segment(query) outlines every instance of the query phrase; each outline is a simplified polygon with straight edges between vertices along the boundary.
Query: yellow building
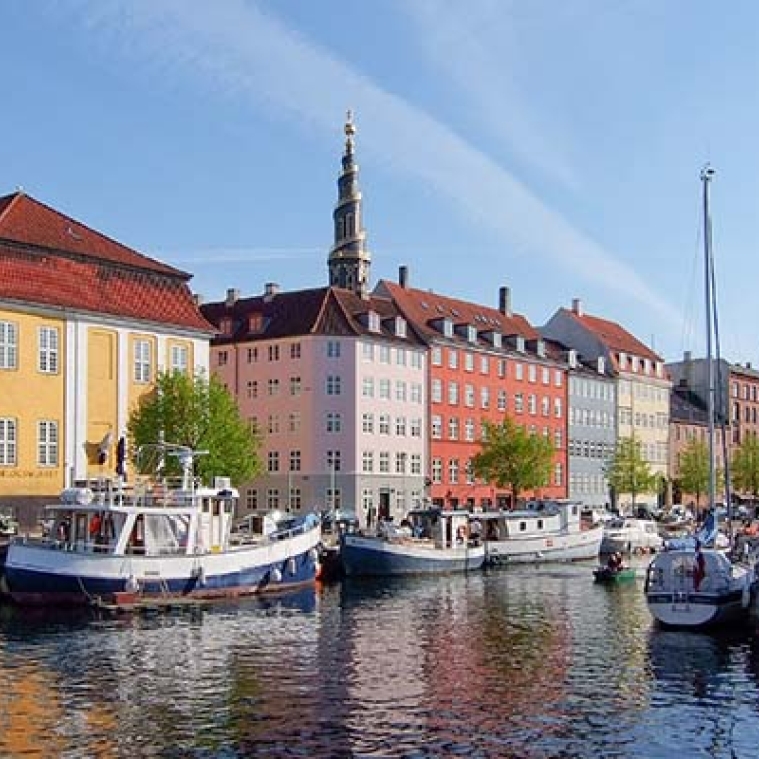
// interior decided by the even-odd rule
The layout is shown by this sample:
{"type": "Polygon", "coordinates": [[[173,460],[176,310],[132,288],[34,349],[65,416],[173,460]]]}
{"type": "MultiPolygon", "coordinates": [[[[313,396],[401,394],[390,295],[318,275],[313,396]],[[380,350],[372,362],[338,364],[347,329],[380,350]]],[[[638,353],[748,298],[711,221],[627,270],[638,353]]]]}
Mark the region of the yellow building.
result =
{"type": "Polygon", "coordinates": [[[201,315],[188,286],[190,275],[136,252],[66,216],[19,191],[0,199],[0,508],[15,507],[22,526],[31,527],[40,504],[56,497],[62,488],[96,476],[114,474],[120,439],[124,436],[129,414],[142,395],[151,390],[157,373],[164,370],[208,371],[209,340],[214,330],[201,315]]]}

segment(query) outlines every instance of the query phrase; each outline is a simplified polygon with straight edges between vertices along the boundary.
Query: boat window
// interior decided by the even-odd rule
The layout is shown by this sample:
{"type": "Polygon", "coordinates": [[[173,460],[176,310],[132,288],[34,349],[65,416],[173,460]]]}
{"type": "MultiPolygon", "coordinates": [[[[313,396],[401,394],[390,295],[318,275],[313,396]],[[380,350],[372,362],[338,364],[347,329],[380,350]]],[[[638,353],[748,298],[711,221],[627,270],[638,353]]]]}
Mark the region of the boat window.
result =
{"type": "Polygon", "coordinates": [[[537,526],[539,530],[542,530],[544,526],[543,520],[542,519],[538,519],[537,522],[537,526]]]}
{"type": "Polygon", "coordinates": [[[523,521],[519,523],[519,527],[520,531],[526,531],[527,527],[526,522],[523,521]]]}

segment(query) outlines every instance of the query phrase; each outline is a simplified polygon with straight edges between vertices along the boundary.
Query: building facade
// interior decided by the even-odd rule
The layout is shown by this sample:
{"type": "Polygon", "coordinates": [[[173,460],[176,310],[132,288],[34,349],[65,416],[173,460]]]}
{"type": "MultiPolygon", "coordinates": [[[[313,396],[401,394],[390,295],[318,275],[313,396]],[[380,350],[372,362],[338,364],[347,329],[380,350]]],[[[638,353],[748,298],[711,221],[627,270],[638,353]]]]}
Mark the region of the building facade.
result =
{"type": "Polygon", "coordinates": [[[145,393],[151,392],[157,372],[164,370],[207,371],[212,328],[200,314],[188,286],[189,275],[135,252],[19,191],[0,199],[0,498],[4,504],[15,506],[26,527],[35,504],[55,498],[62,489],[76,482],[114,473],[118,440],[125,436],[128,416],[145,393]]]}
{"type": "Polygon", "coordinates": [[[401,266],[398,283],[385,280],[378,283],[375,293],[390,297],[429,348],[429,496],[434,504],[444,507],[486,508],[511,506],[511,494],[475,477],[471,459],[482,449],[483,421],[499,423],[508,415],[532,433],[547,436],[556,447],[551,481],[535,492],[523,493],[524,497],[566,497],[567,493],[567,381],[567,365],[552,356],[538,333],[523,316],[513,313],[508,288],[500,288],[498,308],[484,306],[410,287],[407,268],[401,266]]]}
{"type": "MultiPolygon", "coordinates": [[[[640,443],[643,456],[653,474],[658,476],[659,488],[636,496],[636,503],[654,506],[664,504],[669,498],[666,490],[668,461],[669,405],[671,382],[665,368],[663,359],[616,323],[586,314],[579,299],[574,299],[571,309],[559,309],[541,330],[543,335],[576,350],[580,360],[594,362],[601,358],[609,368],[616,383],[616,417],[617,439],[633,438],[640,443]]],[[[631,504],[630,494],[616,493],[613,504],[625,511],[631,504]]]]}

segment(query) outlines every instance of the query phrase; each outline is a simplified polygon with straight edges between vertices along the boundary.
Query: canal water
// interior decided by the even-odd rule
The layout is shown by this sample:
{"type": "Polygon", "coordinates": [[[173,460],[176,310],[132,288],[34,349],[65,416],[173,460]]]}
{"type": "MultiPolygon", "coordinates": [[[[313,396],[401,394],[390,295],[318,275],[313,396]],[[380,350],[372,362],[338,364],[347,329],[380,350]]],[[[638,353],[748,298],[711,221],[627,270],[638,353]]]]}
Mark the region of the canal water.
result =
{"type": "Polygon", "coordinates": [[[150,614],[98,617],[93,611],[29,610],[0,606],[0,757],[512,757],[520,759],[638,757],[755,759],[759,754],[759,632],[755,624],[727,636],[661,631],[652,624],[642,593],[642,580],[614,587],[594,585],[589,564],[501,569],[467,576],[374,581],[348,581],[278,598],[150,614]]]}

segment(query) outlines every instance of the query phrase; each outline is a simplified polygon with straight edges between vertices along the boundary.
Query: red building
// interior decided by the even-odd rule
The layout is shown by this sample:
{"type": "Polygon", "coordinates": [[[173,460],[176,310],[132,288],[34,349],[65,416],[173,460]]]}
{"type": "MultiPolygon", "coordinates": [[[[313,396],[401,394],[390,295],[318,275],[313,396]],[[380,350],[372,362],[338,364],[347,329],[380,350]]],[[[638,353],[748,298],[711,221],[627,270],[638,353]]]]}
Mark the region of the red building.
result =
{"type": "Polygon", "coordinates": [[[550,437],[556,449],[551,482],[538,492],[521,494],[525,497],[567,497],[567,365],[556,356],[552,356],[537,330],[523,316],[512,313],[508,288],[500,288],[499,309],[484,306],[409,287],[406,267],[401,267],[399,283],[382,280],[374,292],[392,297],[403,316],[429,347],[429,496],[437,506],[474,508],[509,505],[511,495],[475,478],[470,461],[481,449],[483,421],[499,423],[507,415],[532,432],[550,437]]]}

